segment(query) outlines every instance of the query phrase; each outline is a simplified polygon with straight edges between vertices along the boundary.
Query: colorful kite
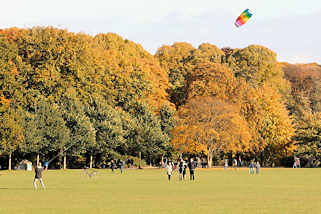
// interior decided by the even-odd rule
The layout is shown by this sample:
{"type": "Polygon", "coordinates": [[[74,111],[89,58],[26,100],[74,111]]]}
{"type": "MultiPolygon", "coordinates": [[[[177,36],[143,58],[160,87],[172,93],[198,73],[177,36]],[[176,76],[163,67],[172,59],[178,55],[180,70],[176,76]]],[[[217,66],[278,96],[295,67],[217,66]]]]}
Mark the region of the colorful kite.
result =
{"type": "Polygon", "coordinates": [[[240,16],[239,16],[235,22],[235,26],[237,27],[240,27],[244,24],[250,19],[253,14],[249,9],[245,9],[247,10],[244,10],[240,16]]]}

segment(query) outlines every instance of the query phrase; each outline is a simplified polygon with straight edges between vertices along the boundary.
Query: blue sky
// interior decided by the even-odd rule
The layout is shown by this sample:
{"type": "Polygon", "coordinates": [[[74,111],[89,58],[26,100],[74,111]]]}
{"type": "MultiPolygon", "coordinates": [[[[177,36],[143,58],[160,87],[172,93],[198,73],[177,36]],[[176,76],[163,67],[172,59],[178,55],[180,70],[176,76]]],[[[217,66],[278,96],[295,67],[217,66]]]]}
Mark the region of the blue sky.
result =
{"type": "Polygon", "coordinates": [[[220,47],[229,46],[233,48],[242,48],[252,44],[264,45],[277,53],[279,61],[286,61],[294,63],[303,63],[316,62],[321,64],[321,30],[320,26],[321,10],[321,0],[192,0],[98,0],[17,0],[1,2],[0,28],[17,27],[50,26],[67,29],[74,32],[81,32],[91,34],[113,32],[140,44],[153,55],[161,45],[168,45],[178,41],[189,42],[196,47],[200,44],[206,42],[214,44],[220,47]],[[238,15],[246,8],[250,8],[255,14],[246,25],[240,28],[235,27],[234,22],[238,15]]]}

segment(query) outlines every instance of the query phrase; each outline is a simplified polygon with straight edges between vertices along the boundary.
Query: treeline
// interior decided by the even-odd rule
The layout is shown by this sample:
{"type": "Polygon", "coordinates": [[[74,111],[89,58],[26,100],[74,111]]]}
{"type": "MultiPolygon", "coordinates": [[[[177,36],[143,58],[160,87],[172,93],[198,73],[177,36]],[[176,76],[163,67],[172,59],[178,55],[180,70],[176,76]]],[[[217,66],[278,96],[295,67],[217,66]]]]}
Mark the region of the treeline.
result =
{"type": "Polygon", "coordinates": [[[226,156],[231,158],[240,155],[246,159],[257,158],[265,165],[286,165],[292,162],[293,155],[298,155],[311,165],[317,165],[320,158],[320,101],[319,82],[321,68],[318,64],[306,65],[293,65],[277,62],[275,53],[265,47],[253,45],[243,49],[219,48],[210,44],[203,44],[196,48],[186,43],[176,43],[171,46],[162,46],[154,56],[144,50],[141,46],[112,33],[93,36],[72,33],[65,30],[37,27],[30,29],[5,29],[0,32],[0,163],[12,159],[15,164],[23,159],[47,161],[60,154],[52,163],[50,167],[62,167],[62,158],[67,159],[68,167],[81,167],[89,163],[97,167],[113,159],[128,157],[136,158],[140,152],[147,163],[158,164],[165,155],[175,158],[181,155],[194,155],[207,157],[209,166],[226,156]]]}
{"type": "MultiPolygon", "coordinates": [[[[84,166],[88,160],[94,160],[96,167],[111,158],[117,158],[122,155],[137,156],[140,151],[144,159],[155,160],[169,152],[170,132],[174,124],[174,108],[167,99],[168,78],[166,73],[160,66],[156,59],[139,45],[124,39],[114,34],[101,34],[94,37],[82,34],[76,34],[63,30],[51,28],[34,28],[32,29],[13,29],[3,30],[0,35],[0,89],[1,105],[0,109],[1,119],[0,126],[1,154],[18,159],[26,158],[34,160],[38,156],[43,161],[51,159],[60,152],[66,150],[69,166],[77,167],[84,166]]],[[[50,166],[59,166],[60,162],[58,157],[50,166]]]]}

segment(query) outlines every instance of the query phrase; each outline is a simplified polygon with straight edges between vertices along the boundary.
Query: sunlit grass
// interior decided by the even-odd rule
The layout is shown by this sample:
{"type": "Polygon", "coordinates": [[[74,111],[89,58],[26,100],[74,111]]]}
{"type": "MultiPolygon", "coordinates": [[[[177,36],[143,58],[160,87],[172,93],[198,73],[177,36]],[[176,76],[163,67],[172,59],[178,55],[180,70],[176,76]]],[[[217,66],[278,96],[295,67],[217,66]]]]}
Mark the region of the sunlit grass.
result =
{"type": "Polygon", "coordinates": [[[211,213],[286,213],[321,213],[321,169],[261,169],[261,174],[252,176],[248,174],[248,169],[242,169],[237,171],[217,169],[212,170],[200,169],[196,170],[196,181],[192,182],[188,180],[184,182],[179,182],[175,171],[172,182],[168,182],[165,171],[157,169],[134,170],[130,168],[122,176],[118,170],[114,173],[108,170],[98,170],[97,176],[90,178],[84,175],[82,170],[52,171],[44,171],[44,181],[47,189],[35,191],[32,186],[34,173],[30,172],[14,171],[15,172],[0,171],[0,213],[21,214],[26,213],[30,214],[45,213],[92,213],[97,214],[104,213],[177,213],[181,214],[188,213],[192,214],[211,213]]]}

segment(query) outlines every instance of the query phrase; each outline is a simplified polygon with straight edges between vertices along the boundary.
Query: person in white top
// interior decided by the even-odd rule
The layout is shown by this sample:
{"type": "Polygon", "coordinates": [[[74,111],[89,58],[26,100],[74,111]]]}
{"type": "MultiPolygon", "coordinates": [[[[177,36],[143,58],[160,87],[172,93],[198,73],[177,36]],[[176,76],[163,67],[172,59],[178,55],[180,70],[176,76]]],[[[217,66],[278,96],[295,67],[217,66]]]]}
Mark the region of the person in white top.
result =
{"type": "Polygon", "coordinates": [[[172,166],[171,162],[169,162],[166,167],[167,174],[168,176],[168,180],[170,181],[173,169],[172,166]]]}
{"type": "Polygon", "coordinates": [[[224,161],[224,170],[227,170],[228,166],[228,160],[226,158],[224,161]]]}
{"type": "Polygon", "coordinates": [[[236,172],[237,169],[237,161],[235,157],[233,160],[233,165],[236,172]]]}

